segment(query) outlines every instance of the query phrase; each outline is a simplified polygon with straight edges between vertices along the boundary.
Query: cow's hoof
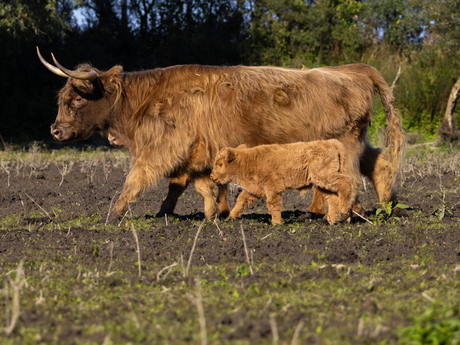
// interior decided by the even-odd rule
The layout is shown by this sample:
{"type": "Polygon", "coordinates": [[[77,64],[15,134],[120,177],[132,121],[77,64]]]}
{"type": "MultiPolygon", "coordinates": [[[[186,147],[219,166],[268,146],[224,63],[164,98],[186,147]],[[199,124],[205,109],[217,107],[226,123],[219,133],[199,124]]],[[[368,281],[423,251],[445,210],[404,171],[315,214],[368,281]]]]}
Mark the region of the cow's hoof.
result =
{"type": "Polygon", "coordinates": [[[220,218],[228,218],[230,213],[229,211],[222,211],[224,212],[220,212],[219,215],[220,218]]]}

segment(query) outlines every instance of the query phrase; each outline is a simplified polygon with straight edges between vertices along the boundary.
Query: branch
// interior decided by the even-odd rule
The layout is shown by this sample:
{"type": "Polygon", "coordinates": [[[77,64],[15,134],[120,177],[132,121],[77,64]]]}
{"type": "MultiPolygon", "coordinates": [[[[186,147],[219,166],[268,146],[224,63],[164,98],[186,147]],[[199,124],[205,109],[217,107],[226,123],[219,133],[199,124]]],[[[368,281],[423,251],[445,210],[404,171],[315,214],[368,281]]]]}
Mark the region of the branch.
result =
{"type": "Polygon", "coordinates": [[[397,75],[396,76],[390,88],[390,89],[393,93],[393,91],[401,75],[402,70],[401,69],[401,64],[398,69],[397,75]]]}

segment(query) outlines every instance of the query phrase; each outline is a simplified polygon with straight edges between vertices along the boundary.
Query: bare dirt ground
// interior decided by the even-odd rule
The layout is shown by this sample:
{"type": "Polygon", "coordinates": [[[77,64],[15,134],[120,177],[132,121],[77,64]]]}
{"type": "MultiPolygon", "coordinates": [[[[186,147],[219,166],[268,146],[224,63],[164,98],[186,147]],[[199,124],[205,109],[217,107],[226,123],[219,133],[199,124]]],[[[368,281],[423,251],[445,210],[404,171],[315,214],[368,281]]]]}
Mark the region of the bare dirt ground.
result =
{"type": "MultiPolygon", "coordinates": [[[[127,159],[81,159],[74,162],[52,158],[48,161],[4,160],[0,175],[0,272],[3,289],[0,316],[6,328],[14,323],[11,334],[2,333],[2,343],[76,343],[202,343],[204,334],[200,332],[198,300],[204,307],[208,343],[280,343],[339,344],[404,343],[401,329],[415,324],[427,305],[433,303],[445,307],[460,299],[458,279],[460,274],[460,184],[457,152],[444,155],[455,163],[440,162],[439,154],[407,161],[396,186],[401,204],[411,206],[392,219],[383,212],[376,216],[377,199],[368,182],[360,192],[360,199],[372,224],[355,216],[350,224],[328,225],[306,213],[312,197],[301,198],[296,191],[284,194],[284,225],[272,226],[264,201],[259,201],[237,221],[204,221],[202,200],[192,187],[180,198],[174,215],[159,219],[154,216],[167,192],[167,180],[145,193],[131,208],[131,214],[118,225],[104,225],[110,207],[120,192],[128,169],[127,159]],[[18,320],[14,321],[14,284],[18,266],[23,265],[25,283],[20,287],[18,320]],[[138,236],[140,265],[133,228],[138,236]],[[240,229],[244,229],[247,253],[240,229]]],[[[240,190],[233,185],[229,197],[232,206],[240,190]]]]}

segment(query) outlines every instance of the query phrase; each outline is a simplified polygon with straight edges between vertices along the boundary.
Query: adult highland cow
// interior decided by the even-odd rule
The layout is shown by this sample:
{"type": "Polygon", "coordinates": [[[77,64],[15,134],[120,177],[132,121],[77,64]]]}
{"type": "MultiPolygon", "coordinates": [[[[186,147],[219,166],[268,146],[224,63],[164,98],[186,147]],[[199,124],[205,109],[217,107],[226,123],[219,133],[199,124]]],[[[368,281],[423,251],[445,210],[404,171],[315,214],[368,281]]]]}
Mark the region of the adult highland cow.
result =
{"type": "MultiPolygon", "coordinates": [[[[275,67],[221,67],[190,65],[177,66],[137,72],[123,72],[122,66],[115,66],[104,73],[85,63],[73,71],[64,68],[52,57],[56,66],[47,63],[36,49],[42,63],[53,72],[69,79],[59,94],[59,111],[55,122],[51,127],[51,133],[59,141],[69,141],[88,138],[93,132],[111,133],[129,149],[132,163],[132,168],[126,179],[122,192],[114,207],[115,215],[122,216],[141,193],[164,177],[170,178],[169,193],[161,208],[159,215],[173,212],[178,198],[192,181],[204,200],[205,216],[210,219],[217,215],[216,197],[220,203],[220,213],[228,213],[225,188],[219,191],[209,177],[216,153],[223,147],[235,147],[244,143],[250,147],[264,144],[296,142],[335,138],[342,142],[353,162],[352,180],[356,187],[361,184],[361,173],[374,183],[379,202],[385,203],[395,199],[392,189],[401,156],[404,136],[398,115],[393,105],[393,96],[388,86],[378,71],[372,67],[360,64],[299,70],[275,67]],[[389,154],[370,146],[367,140],[367,127],[371,118],[376,90],[380,93],[387,120],[385,141],[389,154]]],[[[309,210],[319,214],[326,214],[322,194],[315,189],[313,202],[309,210]]]]}

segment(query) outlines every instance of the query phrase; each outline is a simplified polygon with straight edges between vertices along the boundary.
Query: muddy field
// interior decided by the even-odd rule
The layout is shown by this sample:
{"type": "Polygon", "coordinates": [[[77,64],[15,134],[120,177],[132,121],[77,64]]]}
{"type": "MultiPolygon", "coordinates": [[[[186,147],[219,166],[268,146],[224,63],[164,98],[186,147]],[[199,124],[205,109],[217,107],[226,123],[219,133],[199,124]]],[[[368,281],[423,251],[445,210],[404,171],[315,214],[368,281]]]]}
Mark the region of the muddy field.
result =
{"type": "MultiPolygon", "coordinates": [[[[202,198],[190,187],[179,200],[175,214],[159,219],[154,217],[167,191],[167,180],[146,193],[131,208],[131,214],[116,225],[105,225],[110,207],[118,196],[129,168],[128,156],[119,150],[62,150],[53,152],[34,147],[20,151],[1,152],[0,185],[0,281],[2,292],[0,319],[3,326],[1,344],[186,344],[224,344],[431,344],[430,339],[448,339],[443,344],[460,343],[460,152],[439,148],[421,148],[408,153],[396,186],[400,201],[398,217],[388,217],[385,211],[376,215],[377,201],[371,186],[365,180],[359,195],[366,212],[365,220],[355,217],[350,224],[327,225],[306,212],[312,197],[301,198],[296,191],[284,194],[284,225],[272,226],[264,201],[259,201],[237,221],[204,221],[202,198]]],[[[231,188],[229,197],[232,206],[240,190],[236,185],[231,188]]]]}

